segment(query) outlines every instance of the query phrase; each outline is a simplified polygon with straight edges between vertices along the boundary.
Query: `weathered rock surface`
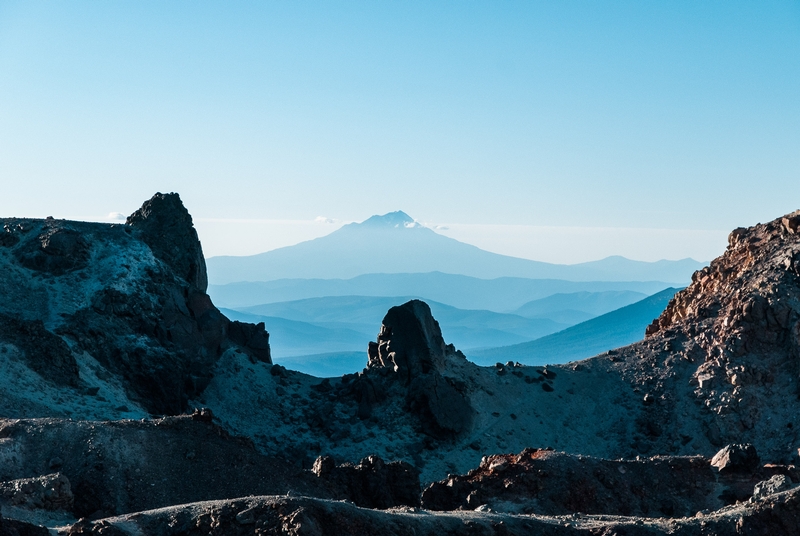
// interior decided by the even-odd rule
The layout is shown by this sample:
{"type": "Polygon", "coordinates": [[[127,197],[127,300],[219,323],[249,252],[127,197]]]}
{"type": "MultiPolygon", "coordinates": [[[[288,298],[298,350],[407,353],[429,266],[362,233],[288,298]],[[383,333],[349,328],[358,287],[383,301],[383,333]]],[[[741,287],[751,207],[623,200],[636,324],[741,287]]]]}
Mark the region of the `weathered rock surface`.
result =
{"type": "MultiPolygon", "coordinates": [[[[153,414],[177,414],[186,409],[189,398],[198,396],[209,382],[215,363],[225,351],[240,351],[257,360],[271,363],[267,333],[262,325],[233,324],[216,309],[205,292],[207,281],[202,249],[190,217],[177,194],[157,194],[132,215],[124,226],[56,220],[4,219],[0,255],[3,277],[0,283],[0,344],[7,367],[16,359],[50,385],[71,387],[107,397],[120,386],[125,394],[117,400],[116,407],[140,407],[153,414]],[[86,368],[97,368],[91,378],[85,376],[86,368]]],[[[38,416],[47,415],[36,392],[25,392],[18,383],[17,390],[8,390],[0,396],[0,408],[5,416],[23,416],[26,408],[33,405],[39,409],[38,416]]],[[[73,411],[53,403],[49,415],[82,414],[77,400],[73,411]]],[[[107,417],[117,416],[106,410],[107,417]]]]}
{"type": "Polygon", "coordinates": [[[396,461],[385,463],[379,456],[369,456],[356,465],[348,464],[336,465],[332,457],[318,457],[311,469],[315,475],[336,489],[336,496],[346,498],[360,507],[385,509],[398,506],[419,506],[421,489],[419,479],[419,471],[406,462],[396,461]]]}
{"type": "Polygon", "coordinates": [[[693,516],[697,511],[714,511],[756,495],[763,496],[787,489],[800,482],[800,472],[795,466],[749,466],[737,472],[717,472],[709,459],[701,456],[683,457],[662,456],[629,460],[609,460],[538,449],[528,449],[517,455],[497,455],[485,457],[479,467],[462,476],[451,476],[446,480],[431,484],[422,494],[422,507],[433,510],[473,509],[484,507],[500,512],[549,515],[596,514],[673,518],[693,516]]]}
{"type": "Polygon", "coordinates": [[[465,356],[451,345],[445,344],[438,322],[433,317],[427,304],[419,300],[412,300],[400,306],[392,307],[384,317],[377,342],[369,344],[367,371],[376,371],[391,376],[390,381],[400,383],[406,387],[405,402],[411,412],[419,416],[425,432],[435,437],[445,437],[462,434],[470,430],[475,412],[466,393],[466,385],[448,373],[449,363],[454,360],[465,361],[465,356]]]}
{"type": "Polygon", "coordinates": [[[345,499],[349,497],[325,485],[309,471],[303,471],[284,458],[266,457],[257,452],[249,440],[231,437],[217,425],[210,422],[207,411],[190,416],[171,417],[144,421],[80,422],[56,419],[0,420],[0,499],[10,505],[47,510],[60,509],[70,511],[76,517],[101,517],[202,500],[232,498],[254,494],[280,494],[289,491],[329,498],[345,499]],[[27,477],[38,474],[47,476],[32,479],[27,477]]]}
{"type": "Polygon", "coordinates": [[[33,478],[29,478],[0,482],[0,500],[12,506],[34,509],[55,510],[72,510],[74,499],[69,481],[63,474],[54,473],[33,478]]]}
{"type": "Polygon", "coordinates": [[[205,260],[197,233],[194,228],[192,218],[176,193],[165,194],[157,193],[140,208],[127,218],[126,224],[133,228],[137,237],[147,244],[155,256],[171,268],[177,276],[185,280],[201,292],[205,293],[208,285],[205,260]]]}
{"type": "Polygon", "coordinates": [[[749,444],[733,444],[726,446],[713,456],[710,462],[711,466],[716,468],[721,473],[752,472],[759,464],[759,458],[755,448],[749,444]]]}
{"type": "Polygon", "coordinates": [[[238,500],[197,503],[94,521],[84,520],[60,532],[74,535],[113,535],[144,534],[155,536],[251,535],[258,534],[321,536],[359,535],[368,536],[432,536],[447,535],[528,536],[532,534],[547,536],[651,536],[667,534],[681,536],[753,536],[767,534],[771,536],[794,536],[800,523],[800,487],[758,501],[688,518],[669,519],[582,515],[568,516],[518,516],[485,512],[443,512],[433,515],[429,512],[408,508],[388,510],[374,510],[359,508],[349,503],[328,501],[312,498],[270,497],[252,497],[238,500]]]}
{"type": "Polygon", "coordinates": [[[7,519],[0,515],[0,536],[49,536],[50,532],[46,527],[14,519],[7,519]]]}

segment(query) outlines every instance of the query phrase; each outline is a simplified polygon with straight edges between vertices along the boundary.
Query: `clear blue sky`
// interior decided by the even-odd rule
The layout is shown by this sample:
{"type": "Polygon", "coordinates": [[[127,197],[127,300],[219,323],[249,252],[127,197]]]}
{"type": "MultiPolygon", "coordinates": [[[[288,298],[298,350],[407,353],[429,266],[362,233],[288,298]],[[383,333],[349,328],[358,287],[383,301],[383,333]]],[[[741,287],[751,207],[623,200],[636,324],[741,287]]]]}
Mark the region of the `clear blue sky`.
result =
{"type": "MultiPolygon", "coordinates": [[[[476,226],[484,233],[493,226],[530,226],[721,231],[773,218],[800,207],[800,2],[648,2],[629,2],[71,2],[1,2],[0,15],[0,215],[100,218],[111,212],[129,213],[156,191],[179,191],[195,217],[211,230],[214,219],[309,221],[320,215],[349,222],[400,208],[424,222],[476,226]]],[[[217,253],[226,253],[224,233],[278,233],[291,242],[292,228],[227,223],[200,237],[217,253]]]]}

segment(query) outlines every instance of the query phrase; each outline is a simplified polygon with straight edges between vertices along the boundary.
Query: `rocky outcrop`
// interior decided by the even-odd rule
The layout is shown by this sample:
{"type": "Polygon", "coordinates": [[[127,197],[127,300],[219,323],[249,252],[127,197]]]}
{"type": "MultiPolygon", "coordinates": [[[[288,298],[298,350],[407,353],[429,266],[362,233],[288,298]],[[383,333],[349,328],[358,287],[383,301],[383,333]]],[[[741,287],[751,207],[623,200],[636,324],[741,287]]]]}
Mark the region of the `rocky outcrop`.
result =
{"type": "Polygon", "coordinates": [[[14,519],[5,519],[0,513],[0,536],[50,536],[50,532],[46,527],[14,519]]]}
{"type": "Polygon", "coordinates": [[[83,421],[60,419],[0,421],[0,488],[23,509],[41,515],[68,494],[54,484],[70,482],[71,515],[93,517],[72,524],[72,534],[532,534],[795,534],[800,523],[800,473],[797,468],[800,355],[799,212],[754,228],[733,231],[727,252],[696,276],[649,328],[645,340],[578,363],[537,367],[512,362],[477,368],[445,340],[427,305],[417,299],[388,310],[375,343],[370,344],[365,371],[321,380],[271,364],[266,326],[227,321],[206,296],[200,244],[177,195],[158,195],[121,226],[49,220],[1,220],[0,259],[7,275],[0,283],[0,380],[13,388],[0,390],[0,409],[28,418],[58,408],[70,415],[114,404],[118,415],[143,407],[154,413],[178,413],[192,406],[210,406],[189,416],[150,420],[83,421]],[[420,479],[432,483],[421,496],[421,505],[434,513],[417,511],[420,479]],[[41,386],[43,395],[14,398],[14,388],[34,392],[41,386]]]}
{"type": "Polygon", "coordinates": [[[205,261],[199,239],[190,215],[182,203],[177,193],[162,194],[157,193],[126,219],[126,224],[133,228],[136,236],[149,246],[155,256],[171,268],[177,276],[185,280],[201,292],[206,292],[208,283],[205,261]]]}
{"type": "MultiPolygon", "coordinates": [[[[97,361],[105,371],[99,375],[112,383],[103,392],[113,392],[117,383],[122,384],[129,400],[121,400],[120,408],[138,404],[153,414],[179,414],[187,408],[188,400],[199,395],[211,379],[215,363],[225,351],[240,351],[256,361],[271,363],[268,334],[263,325],[232,323],[221,314],[206,294],[207,280],[202,251],[191,217],[177,194],[157,194],[129,217],[125,226],[57,220],[7,219],[1,221],[0,260],[4,276],[0,286],[0,342],[8,359],[19,359],[49,384],[97,393],[97,388],[80,375],[81,366],[93,369],[97,361]]],[[[7,411],[26,406],[11,390],[0,397],[9,397],[7,411]]],[[[20,397],[36,398],[31,394],[19,393],[20,397]]]]}
{"type": "Polygon", "coordinates": [[[556,452],[549,449],[527,449],[518,455],[496,455],[484,457],[479,467],[462,476],[449,476],[447,480],[431,484],[422,494],[422,507],[433,510],[446,510],[488,508],[509,513],[548,515],[587,514],[662,517],[671,518],[692,516],[699,511],[715,511],[729,504],[747,500],[758,490],[758,496],[763,496],[790,488],[800,483],[800,471],[794,466],[760,465],[750,463],[738,466],[738,471],[718,471],[717,461],[731,451],[739,451],[738,446],[734,445],[725,448],[711,460],[700,456],[683,457],[663,456],[630,460],[611,460],[556,452]]]}
{"type": "Polygon", "coordinates": [[[206,409],[191,416],[171,417],[143,421],[85,422],[54,419],[0,420],[0,504],[43,510],[65,509],[76,518],[92,516],[101,517],[195,501],[238,497],[253,494],[281,494],[290,491],[327,498],[345,499],[348,495],[338,495],[309,471],[304,471],[285,457],[268,457],[258,453],[250,440],[232,437],[217,425],[207,421],[212,417],[206,409]]]}
{"type": "Polygon", "coordinates": [[[72,510],[74,499],[69,481],[65,475],[58,473],[54,473],[37,477],[14,480],[0,483],[0,500],[11,506],[30,509],[59,510],[72,510]]]}
{"type": "Polygon", "coordinates": [[[46,329],[42,320],[26,320],[0,313],[0,341],[14,345],[22,351],[26,365],[47,380],[59,386],[77,387],[80,382],[78,365],[68,344],[61,338],[46,329]]]}
{"type": "MultiPolygon", "coordinates": [[[[667,378],[669,374],[685,377],[693,389],[687,400],[693,400],[704,408],[698,413],[704,422],[705,433],[711,444],[718,447],[728,442],[743,441],[751,443],[770,458],[788,460],[795,455],[797,432],[795,420],[800,381],[800,235],[797,231],[800,211],[750,228],[739,228],[730,233],[727,252],[693,275],[693,284],[676,294],[663,313],[648,329],[645,343],[638,346],[661,350],[642,352],[642,357],[660,363],[659,383],[666,387],[672,383],[667,378]],[[774,430],[776,419],[785,437],[777,441],[774,430]]],[[[673,397],[683,386],[677,385],[667,397],[673,397]]]]}
{"type": "Polygon", "coordinates": [[[419,471],[409,464],[401,461],[385,462],[378,456],[369,456],[356,465],[348,464],[337,465],[331,456],[318,457],[314,464],[312,470],[315,475],[335,489],[335,496],[344,497],[361,507],[384,509],[399,506],[419,506],[421,489],[419,479],[419,471]]]}
{"type": "Polygon", "coordinates": [[[450,360],[465,360],[465,356],[451,345],[445,344],[438,322],[433,317],[427,304],[419,300],[412,300],[400,306],[392,307],[384,317],[377,342],[369,344],[367,370],[376,372],[387,378],[404,386],[406,393],[405,402],[410,411],[418,416],[426,433],[439,438],[462,434],[470,429],[474,415],[464,383],[446,374],[450,360]]]}
{"type": "Polygon", "coordinates": [[[72,535],[145,534],[153,536],[200,536],[222,534],[237,536],[256,534],[319,536],[361,535],[366,536],[452,535],[527,536],[534,534],[544,536],[652,536],[668,534],[674,536],[754,536],[766,534],[773,536],[795,536],[800,522],[800,488],[795,488],[746,505],[739,505],[723,511],[707,514],[700,512],[694,517],[670,519],[606,516],[516,516],[485,512],[455,512],[437,515],[409,508],[385,511],[359,508],[352,504],[304,497],[252,497],[233,500],[197,503],[94,521],[82,520],[70,527],[68,533],[72,535]]]}

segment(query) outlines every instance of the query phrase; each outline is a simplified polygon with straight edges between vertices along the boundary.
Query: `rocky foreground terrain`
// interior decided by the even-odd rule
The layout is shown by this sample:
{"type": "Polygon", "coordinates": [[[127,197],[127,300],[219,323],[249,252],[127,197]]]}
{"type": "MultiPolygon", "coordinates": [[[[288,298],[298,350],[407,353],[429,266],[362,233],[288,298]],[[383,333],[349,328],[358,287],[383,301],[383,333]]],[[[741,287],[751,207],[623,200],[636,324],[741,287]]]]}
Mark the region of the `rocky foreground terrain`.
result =
{"type": "Polygon", "coordinates": [[[266,326],[229,321],[210,302],[202,250],[190,217],[176,194],[157,194],[123,224],[111,225],[54,220],[4,219],[0,242],[0,534],[295,534],[299,535],[378,534],[771,534],[800,534],[800,436],[800,211],[766,224],[731,232],[727,252],[698,273],[648,329],[644,341],[587,360],[558,366],[528,367],[514,362],[479,368],[445,340],[426,303],[415,300],[389,310],[365,354],[365,370],[338,378],[314,378],[272,363],[266,326]]]}

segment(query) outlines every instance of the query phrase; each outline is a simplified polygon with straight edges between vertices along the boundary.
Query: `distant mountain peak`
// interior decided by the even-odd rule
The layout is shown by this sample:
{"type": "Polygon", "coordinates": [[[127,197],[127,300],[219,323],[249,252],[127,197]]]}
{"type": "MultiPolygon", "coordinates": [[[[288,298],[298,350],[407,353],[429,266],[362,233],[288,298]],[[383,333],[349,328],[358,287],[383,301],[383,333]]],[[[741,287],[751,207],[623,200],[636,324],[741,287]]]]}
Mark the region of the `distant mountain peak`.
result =
{"type": "Polygon", "coordinates": [[[356,225],[373,228],[384,228],[388,227],[393,228],[411,228],[422,227],[422,225],[417,222],[403,211],[396,211],[381,215],[375,215],[356,225]]]}

